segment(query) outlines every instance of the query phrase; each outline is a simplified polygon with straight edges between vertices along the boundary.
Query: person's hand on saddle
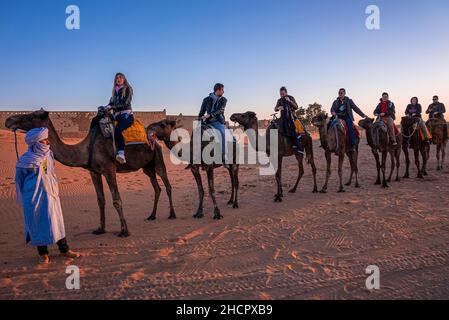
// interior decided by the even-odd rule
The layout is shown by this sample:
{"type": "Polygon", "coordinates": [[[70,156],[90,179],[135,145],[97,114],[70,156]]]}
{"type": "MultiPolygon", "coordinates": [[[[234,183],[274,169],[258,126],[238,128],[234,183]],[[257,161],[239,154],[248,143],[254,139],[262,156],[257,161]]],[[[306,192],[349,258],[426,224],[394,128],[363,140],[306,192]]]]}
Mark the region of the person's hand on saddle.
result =
{"type": "Polygon", "coordinates": [[[202,117],[201,116],[201,120],[206,121],[212,117],[208,114],[207,114],[205,115],[202,117]]]}

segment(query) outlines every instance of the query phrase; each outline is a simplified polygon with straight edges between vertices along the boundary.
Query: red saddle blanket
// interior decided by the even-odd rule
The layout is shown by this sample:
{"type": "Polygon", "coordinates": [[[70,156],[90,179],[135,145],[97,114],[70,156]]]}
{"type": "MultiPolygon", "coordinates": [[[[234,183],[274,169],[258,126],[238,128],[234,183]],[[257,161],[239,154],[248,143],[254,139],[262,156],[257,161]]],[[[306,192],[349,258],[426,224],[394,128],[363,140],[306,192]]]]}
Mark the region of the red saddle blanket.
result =
{"type": "MultiPolygon", "coordinates": [[[[341,121],[343,122],[346,134],[345,133],[346,138],[346,142],[349,143],[350,139],[349,141],[349,129],[347,124],[346,121],[341,121]]],[[[356,126],[353,123],[353,127],[356,137],[357,138],[361,137],[360,136],[360,133],[356,126]]]]}

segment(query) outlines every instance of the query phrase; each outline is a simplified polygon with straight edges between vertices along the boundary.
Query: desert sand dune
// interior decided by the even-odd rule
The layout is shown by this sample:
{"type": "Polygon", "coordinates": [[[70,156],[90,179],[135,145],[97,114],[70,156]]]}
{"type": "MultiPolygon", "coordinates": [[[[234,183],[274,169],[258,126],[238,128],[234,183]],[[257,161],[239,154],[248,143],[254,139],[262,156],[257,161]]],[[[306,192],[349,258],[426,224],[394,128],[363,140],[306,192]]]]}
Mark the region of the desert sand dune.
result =
{"type": "MultiPolygon", "coordinates": [[[[87,172],[81,169],[68,168],[58,164],[57,169],[62,194],[61,198],[69,243],[84,256],[74,262],[58,257],[56,248],[51,249],[52,264],[38,267],[35,249],[24,244],[22,213],[15,199],[14,182],[15,153],[13,136],[10,132],[0,131],[0,287],[0,299],[405,299],[449,299],[449,171],[447,166],[442,172],[437,172],[433,146],[428,176],[424,181],[416,179],[415,167],[411,166],[412,179],[395,182],[386,190],[374,185],[375,169],[372,155],[366,143],[362,141],[359,161],[361,189],[347,188],[344,194],[337,194],[335,159],[328,194],[312,194],[312,177],[308,165],[297,195],[286,194],[284,202],[277,204],[272,201],[275,190],[274,176],[261,177],[256,166],[242,166],[240,173],[240,210],[234,210],[226,206],[230,191],[229,177],[225,169],[216,170],[217,198],[225,220],[214,221],[210,198],[205,199],[205,219],[199,220],[191,218],[197,207],[196,186],[190,173],[184,170],[184,166],[174,166],[169,161],[168,152],[164,147],[178,220],[169,221],[168,199],[163,192],[156,221],[144,221],[151,211],[153,192],[148,179],[141,173],[119,175],[119,184],[131,237],[122,240],[116,236],[120,229],[119,220],[107,192],[107,235],[95,236],[90,232],[98,227],[99,217],[95,193],[87,172]],[[81,273],[81,290],[70,291],[65,288],[66,266],[72,264],[79,266],[81,273]],[[378,265],[381,273],[381,290],[369,292],[365,287],[366,266],[378,265]]],[[[286,188],[294,183],[297,167],[295,159],[285,159],[283,174],[286,188]]],[[[323,184],[325,171],[324,155],[316,143],[315,150],[319,186],[323,184]]],[[[349,163],[345,161],[345,178],[349,173],[349,163]]],[[[19,150],[24,151],[25,147],[21,141],[19,150]]]]}

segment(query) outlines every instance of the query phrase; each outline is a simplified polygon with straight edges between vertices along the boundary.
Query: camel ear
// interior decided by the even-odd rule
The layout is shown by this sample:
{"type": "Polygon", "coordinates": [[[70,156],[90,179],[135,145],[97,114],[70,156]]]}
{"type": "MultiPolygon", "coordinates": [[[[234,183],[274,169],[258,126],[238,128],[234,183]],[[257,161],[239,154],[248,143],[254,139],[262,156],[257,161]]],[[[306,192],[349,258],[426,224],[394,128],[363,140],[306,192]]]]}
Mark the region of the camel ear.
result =
{"type": "Polygon", "coordinates": [[[182,123],[183,119],[182,120],[182,115],[181,113],[181,118],[177,118],[175,122],[174,128],[179,128],[183,127],[182,123]]]}
{"type": "Polygon", "coordinates": [[[42,107],[40,110],[35,112],[35,113],[41,120],[45,120],[48,119],[49,115],[49,112],[44,110],[42,107]]]}

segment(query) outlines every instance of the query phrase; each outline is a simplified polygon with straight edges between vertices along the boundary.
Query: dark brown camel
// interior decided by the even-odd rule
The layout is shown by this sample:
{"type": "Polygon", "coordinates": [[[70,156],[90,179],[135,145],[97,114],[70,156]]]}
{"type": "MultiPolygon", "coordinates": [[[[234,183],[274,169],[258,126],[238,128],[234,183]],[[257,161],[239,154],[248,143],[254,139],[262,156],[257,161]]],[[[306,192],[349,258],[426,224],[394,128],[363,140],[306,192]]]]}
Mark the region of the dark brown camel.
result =
{"type": "Polygon", "coordinates": [[[442,124],[443,120],[436,118],[432,118],[426,123],[431,133],[432,137],[432,143],[436,145],[437,150],[436,154],[437,160],[437,170],[442,170],[444,166],[445,157],[446,151],[446,147],[448,139],[447,138],[447,132],[445,133],[446,128],[442,124]],[[441,154],[441,159],[440,157],[441,154]]]}
{"type": "MultiPolygon", "coordinates": [[[[191,139],[190,154],[190,164],[189,166],[197,184],[199,195],[199,205],[197,211],[193,217],[196,218],[204,218],[203,208],[204,192],[200,170],[201,169],[205,170],[207,174],[210,197],[212,198],[214,209],[214,219],[218,220],[223,218],[218,207],[215,195],[214,178],[214,169],[223,165],[221,164],[217,164],[209,165],[204,163],[200,164],[193,164],[193,139],[191,139]]],[[[155,134],[158,139],[164,142],[171,151],[180,141],[171,141],[170,137],[175,129],[181,127],[180,122],[180,118],[178,121],[164,120],[150,125],[147,129],[148,135],[155,134]]],[[[236,148],[234,142],[234,161],[228,165],[228,169],[231,180],[231,184],[232,188],[231,195],[228,205],[232,205],[234,209],[239,207],[238,200],[238,195],[239,181],[238,177],[239,165],[235,163],[236,148]]],[[[203,142],[201,146],[201,153],[208,144],[203,142]]],[[[178,155],[182,158],[182,153],[178,155]]]]}
{"type": "Polygon", "coordinates": [[[49,141],[56,160],[69,167],[80,167],[89,170],[97,196],[100,213],[100,227],[92,233],[98,235],[106,233],[105,212],[105,199],[103,187],[102,176],[106,178],[113,200],[113,204],[119,215],[121,226],[120,237],[126,237],[130,235],[124,216],[121,199],[116,178],[116,173],[129,173],[142,169],[149,178],[155,191],[155,198],[153,210],[149,219],[155,219],[161,189],[158,184],[156,174],[160,176],[166,188],[170,206],[170,219],[176,218],[172,200],[172,189],[167,176],[161,149],[157,144],[154,152],[147,144],[126,146],[127,162],[124,166],[117,164],[114,159],[114,150],[111,139],[104,138],[100,131],[97,119],[93,120],[87,137],[81,142],[75,145],[67,145],[60,139],[50,118],[48,112],[41,110],[32,113],[12,116],[6,120],[6,127],[14,130],[18,129],[26,131],[38,127],[45,127],[49,129],[49,141]]]}
{"type": "Polygon", "coordinates": [[[427,174],[426,169],[430,147],[426,142],[422,140],[420,135],[419,128],[419,124],[420,118],[416,117],[410,117],[406,116],[401,118],[401,133],[403,137],[402,149],[405,155],[406,161],[406,169],[405,173],[404,178],[408,178],[411,176],[409,174],[410,160],[408,151],[409,147],[414,150],[415,163],[418,171],[417,176],[418,178],[423,179],[427,174]],[[422,157],[423,161],[422,167],[420,167],[420,160],[419,158],[420,152],[422,157]]]}
{"type": "Polygon", "coordinates": [[[327,193],[328,183],[331,173],[331,154],[334,153],[338,156],[339,161],[338,166],[339,184],[339,188],[338,192],[345,192],[342,181],[343,164],[345,156],[345,153],[348,157],[350,162],[351,170],[349,181],[345,184],[349,187],[352,183],[353,176],[355,175],[355,187],[358,188],[360,187],[358,180],[358,148],[360,140],[358,137],[356,141],[355,151],[349,151],[350,146],[346,139],[345,130],[343,126],[343,122],[341,119],[341,125],[337,125],[328,132],[328,114],[321,113],[312,118],[312,124],[318,128],[320,136],[321,146],[325,151],[325,156],[327,164],[326,178],[325,183],[320,193],[327,193]]]}
{"type": "Polygon", "coordinates": [[[396,135],[397,146],[393,146],[388,135],[388,129],[385,124],[378,124],[374,123],[374,119],[366,118],[359,121],[359,126],[366,130],[367,140],[376,161],[377,173],[376,185],[382,185],[382,187],[387,188],[388,184],[391,180],[395,167],[396,167],[396,181],[400,181],[399,174],[402,139],[402,135],[400,133],[396,135]],[[391,157],[391,170],[388,179],[386,179],[386,163],[388,153],[391,157]],[[379,152],[382,154],[382,161],[380,161],[379,152]],[[382,179],[381,181],[380,172],[382,172],[382,179]]]}
{"type": "MultiPolygon", "coordinates": [[[[289,192],[291,193],[295,193],[298,187],[300,181],[304,173],[303,158],[305,157],[301,154],[299,154],[292,148],[293,143],[289,137],[279,134],[278,137],[278,159],[276,175],[277,188],[277,192],[274,198],[274,202],[282,202],[283,195],[282,180],[282,161],[284,157],[295,156],[298,163],[299,173],[295,185],[289,192]]],[[[258,121],[256,113],[250,111],[245,113],[235,113],[230,118],[231,121],[239,123],[245,130],[252,129],[256,134],[255,139],[249,139],[250,143],[256,151],[259,151],[259,144],[258,121]]],[[[311,166],[312,170],[314,185],[313,192],[316,193],[318,191],[316,181],[316,167],[314,161],[312,139],[310,135],[306,135],[302,140],[303,147],[306,153],[307,159],[311,166]]],[[[270,156],[270,131],[274,129],[270,126],[267,130],[266,137],[266,148],[265,152],[270,156]]]]}

